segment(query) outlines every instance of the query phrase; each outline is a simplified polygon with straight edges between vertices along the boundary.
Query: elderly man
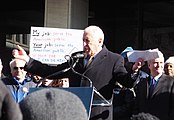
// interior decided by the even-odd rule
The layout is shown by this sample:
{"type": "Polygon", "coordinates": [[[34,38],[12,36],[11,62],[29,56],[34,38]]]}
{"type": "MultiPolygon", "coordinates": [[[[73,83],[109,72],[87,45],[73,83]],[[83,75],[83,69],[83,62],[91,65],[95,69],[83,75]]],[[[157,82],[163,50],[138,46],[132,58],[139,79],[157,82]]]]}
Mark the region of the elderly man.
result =
{"type": "Polygon", "coordinates": [[[28,73],[24,70],[24,68],[25,62],[23,60],[17,59],[13,59],[10,63],[11,76],[9,76],[5,78],[2,79],[2,80],[8,88],[10,91],[15,101],[18,103],[23,99],[25,98],[28,93],[30,87],[36,87],[36,84],[35,83],[30,80],[32,79],[26,79],[28,78],[26,74],[28,73]]]}
{"type": "MultiPolygon", "coordinates": [[[[78,60],[76,65],[74,68],[67,71],[60,75],[54,76],[54,78],[69,78],[70,83],[70,87],[75,86],[80,86],[80,84],[83,86],[89,86],[89,83],[92,82],[92,84],[96,89],[106,100],[111,101],[112,101],[113,97],[113,91],[115,84],[116,81],[123,85],[127,87],[132,87],[136,78],[136,72],[142,65],[142,59],[140,59],[133,65],[132,70],[132,74],[127,72],[124,66],[123,59],[120,55],[112,52],[108,50],[104,44],[104,34],[102,30],[97,26],[90,26],[86,28],[85,28],[83,36],[83,44],[84,50],[88,57],[86,58],[76,58],[80,60],[78,60]],[[85,78],[89,78],[86,81],[85,78]]],[[[67,62],[57,66],[50,66],[46,64],[44,64],[29,57],[24,50],[24,49],[19,46],[18,45],[19,52],[15,52],[13,55],[17,58],[23,59],[26,63],[25,70],[30,71],[28,72],[33,73],[41,76],[44,77],[48,76],[56,72],[70,67],[70,64],[67,62]]],[[[110,106],[104,106],[100,105],[102,106],[92,106],[91,110],[90,119],[91,120],[111,120],[113,119],[112,112],[112,105],[110,106]]],[[[75,57],[73,61],[76,61],[75,57]]]]}

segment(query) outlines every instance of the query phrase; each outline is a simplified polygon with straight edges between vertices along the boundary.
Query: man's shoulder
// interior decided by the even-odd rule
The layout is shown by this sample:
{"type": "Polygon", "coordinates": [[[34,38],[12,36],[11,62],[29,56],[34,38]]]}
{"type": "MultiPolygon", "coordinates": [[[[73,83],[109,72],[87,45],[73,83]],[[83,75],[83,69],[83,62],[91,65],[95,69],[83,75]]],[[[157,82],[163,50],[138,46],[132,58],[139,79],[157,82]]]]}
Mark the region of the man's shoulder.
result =
{"type": "Polygon", "coordinates": [[[8,76],[5,77],[0,79],[4,82],[6,82],[10,80],[10,77],[6,77],[8,76]]]}
{"type": "Polygon", "coordinates": [[[162,79],[164,79],[169,80],[174,82],[174,77],[170,76],[171,75],[162,74],[161,80],[162,79]]]}
{"type": "Polygon", "coordinates": [[[106,48],[104,48],[100,51],[102,52],[99,52],[97,56],[100,56],[102,58],[106,58],[107,61],[108,59],[111,63],[112,60],[112,62],[123,61],[124,60],[122,56],[119,54],[115,52],[111,51],[106,48]]]}
{"type": "Polygon", "coordinates": [[[123,60],[123,57],[119,54],[118,53],[107,50],[106,53],[107,56],[113,59],[118,59],[123,60]]]}
{"type": "Polygon", "coordinates": [[[16,84],[16,83],[11,76],[7,76],[1,79],[4,84],[9,85],[16,84]]]}
{"type": "Polygon", "coordinates": [[[6,77],[8,76],[6,76],[2,73],[0,78],[2,79],[6,77]]]}
{"type": "Polygon", "coordinates": [[[32,87],[36,87],[37,85],[38,84],[32,81],[34,80],[29,80],[31,81],[26,81],[25,85],[24,86],[32,87]]]}

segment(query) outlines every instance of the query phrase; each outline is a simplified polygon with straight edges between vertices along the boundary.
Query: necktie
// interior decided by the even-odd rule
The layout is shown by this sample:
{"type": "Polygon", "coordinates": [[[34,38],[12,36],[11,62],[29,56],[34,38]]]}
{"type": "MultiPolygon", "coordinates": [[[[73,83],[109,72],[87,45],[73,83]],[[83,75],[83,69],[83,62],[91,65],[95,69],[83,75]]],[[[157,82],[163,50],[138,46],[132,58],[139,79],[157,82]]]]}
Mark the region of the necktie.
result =
{"type": "Polygon", "coordinates": [[[153,91],[155,87],[155,83],[156,83],[155,79],[153,77],[150,87],[149,92],[149,96],[151,96],[153,91]]]}
{"type": "Polygon", "coordinates": [[[91,63],[94,57],[95,56],[90,56],[90,57],[86,65],[86,67],[91,63]]]}

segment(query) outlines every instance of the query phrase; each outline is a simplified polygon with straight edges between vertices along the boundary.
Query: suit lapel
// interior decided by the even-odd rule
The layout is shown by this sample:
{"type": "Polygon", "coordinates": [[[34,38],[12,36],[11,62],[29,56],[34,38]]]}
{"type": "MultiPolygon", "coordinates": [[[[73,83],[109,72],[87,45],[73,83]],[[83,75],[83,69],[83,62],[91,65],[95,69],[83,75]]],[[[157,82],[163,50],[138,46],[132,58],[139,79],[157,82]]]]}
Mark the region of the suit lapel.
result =
{"type": "Polygon", "coordinates": [[[86,70],[91,69],[93,67],[98,66],[96,65],[101,64],[102,61],[106,58],[108,53],[107,54],[107,50],[108,49],[104,48],[96,55],[91,63],[91,65],[90,63],[86,70]]]}
{"type": "Polygon", "coordinates": [[[150,76],[144,79],[146,79],[146,87],[147,85],[146,89],[147,93],[146,91],[146,98],[150,97],[149,96],[150,81],[151,80],[150,76]]]}
{"type": "Polygon", "coordinates": [[[159,79],[155,88],[152,94],[152,97],[162,88],[165,81],[166,81],[164,75],[164,73],[159,79]]]}

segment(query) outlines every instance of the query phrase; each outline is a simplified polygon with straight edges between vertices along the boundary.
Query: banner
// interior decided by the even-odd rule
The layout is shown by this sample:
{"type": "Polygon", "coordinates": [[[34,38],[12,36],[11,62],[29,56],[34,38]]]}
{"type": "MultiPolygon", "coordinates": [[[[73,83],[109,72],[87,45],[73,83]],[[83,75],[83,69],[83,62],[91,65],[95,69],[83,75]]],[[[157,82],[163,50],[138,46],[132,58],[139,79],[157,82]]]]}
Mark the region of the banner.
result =
{"type": "Polygon", "coordinates": [[[30,45],[29,56],[44,63],[55,65],[60,64],[64,62],[66,62],[65,55],[70,55],[74,52],[81,51],[83,50],[83,30],[71,29],[52,28],[44,27],[31,27],[30,45]]]}

